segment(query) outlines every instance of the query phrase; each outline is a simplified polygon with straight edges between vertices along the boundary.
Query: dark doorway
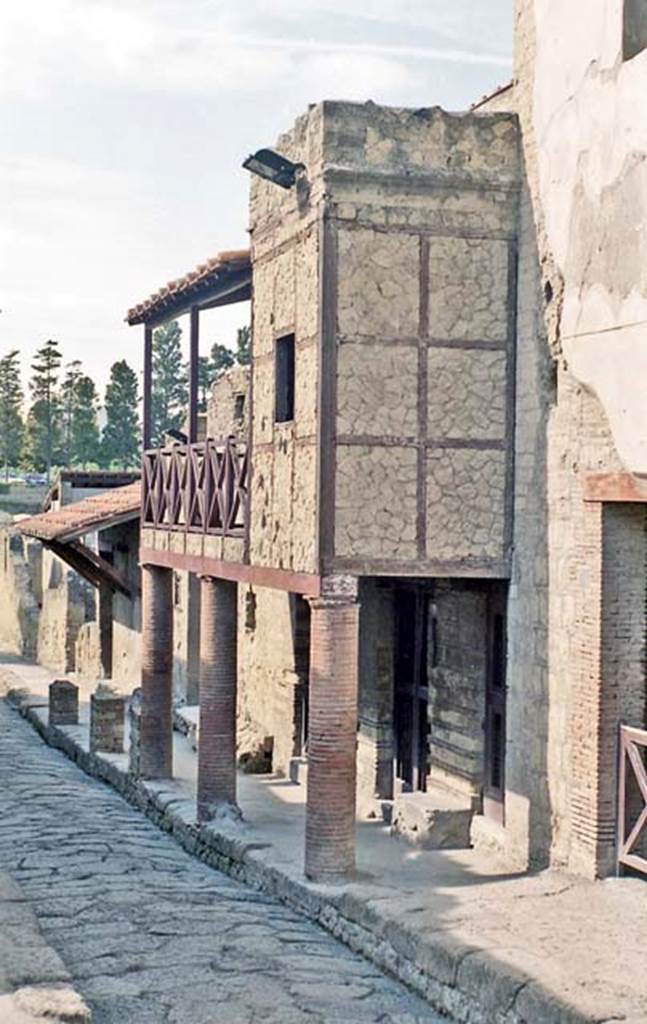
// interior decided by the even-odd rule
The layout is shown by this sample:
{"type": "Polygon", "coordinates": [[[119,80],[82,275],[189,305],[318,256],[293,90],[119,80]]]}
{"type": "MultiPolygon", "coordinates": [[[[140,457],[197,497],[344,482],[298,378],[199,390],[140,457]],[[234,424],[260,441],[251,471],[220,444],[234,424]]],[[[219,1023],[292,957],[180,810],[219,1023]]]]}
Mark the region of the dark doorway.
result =
{"type": "Polygon", "coordinates": [[[488,604],[487,629],[487,663],[485,717],[485,755],[483,801],[484,814],[499,821],[503,821],[505,785],[506,715],[506,650],[507,646],[506,629],[506,595],[504,589],[496,587],[490,592],[488,604]]]}
{"type": "Polygon", "coordinates": [[[310,656],[310,604],[300,595],[292,594],[291,599],[291,611],[294,657],[294,668],[298,678],[294,695],[294,756],[302,756],[307,752],[308,730],[308,707],[310,656]]]}
{"type": "Polygon", "coordinates": [[[395,591],[394,598],[395,628],[394,663],[394,762],[395,776],[400,782],[404,791],[425,791],[428,765],[428,688],[427,665],[428,625],[428,595],[420,588],[402,588],[395,591]]]}

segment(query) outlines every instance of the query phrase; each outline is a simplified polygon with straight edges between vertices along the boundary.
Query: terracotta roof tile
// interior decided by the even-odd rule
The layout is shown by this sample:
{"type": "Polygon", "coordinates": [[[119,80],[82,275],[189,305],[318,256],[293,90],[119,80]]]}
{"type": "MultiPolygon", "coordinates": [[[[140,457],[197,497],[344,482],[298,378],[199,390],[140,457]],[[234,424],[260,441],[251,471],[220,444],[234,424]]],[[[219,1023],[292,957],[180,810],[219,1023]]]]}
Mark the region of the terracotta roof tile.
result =
{"type": "Polygon", "coordinates": [[[19,533],[45,541],[56,541],[64,543],[99,529],[103,529],[138,517],[140,513],[141,499],[141,482],[137,481],[126,486],[106,491],[64,506],[57,510],[53,510],[21,520],[17,525],[19,533]]]}
{"type": "Polygon", "coordinates": [[[229,274],[247,270],[251,271],[251,258],[249,249],[224,251],[209,259],[184,276],[167,283],[142,302],[129,309],[126,318],[127,322],[131,324],[140,323],[158,313],[162,314],[166,305],[177,302],[184,297],[189,299],[192,292],[202,289],[212,283],[216,285],[220,278],[229,274]]]}

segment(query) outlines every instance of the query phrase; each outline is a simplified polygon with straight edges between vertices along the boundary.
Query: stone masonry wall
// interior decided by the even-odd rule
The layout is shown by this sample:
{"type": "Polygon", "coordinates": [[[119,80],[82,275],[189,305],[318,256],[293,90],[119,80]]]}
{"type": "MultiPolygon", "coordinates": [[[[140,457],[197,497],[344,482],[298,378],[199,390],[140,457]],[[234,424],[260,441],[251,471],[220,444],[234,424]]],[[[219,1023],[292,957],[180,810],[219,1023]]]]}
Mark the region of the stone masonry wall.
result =
{"type": "Polygon", "coordinates": [[[238,366],[230,369],[217,381],[212,386],[207,405],[207,436],[216,440],[220,440],[232,434],[245,439],[249,428],[249,392],[250,368],[245,366],[238,366]],[[242,403],[242,415],[237,414],[242,403]]]}
{"type": "Polygon", "coordinates": [[[327,173],[330,217],[336,254],[337,333],[336,338],[336,449],[334,561],[341,568],[392,567],[413,574],[477,572],[483,568],[503,570],[509,553],[509,521],[506,494],[510,479],[513,370],[518,161],[516,121],[509,115],[448,115],[438,109],[416,111],[379,108],[374,105],[326,104],[324,155],[331,165],[327,173]]]}
{"type": "Polygon", "coordinates": [[[78,634],[83,624],[94,620],[96,612],[96,600],[94,588],[49,551],[44,550],[42,563],[43,583],[42,607],[39,621],[37,655],[38,662],[56,672],[67,673],[75,670],[75,650],[78,634]]]}
{"type": "Polygon", "coordinates": [[[238,620],[238,756],[242,763],[263,761],[262,753],[269,749],[272,754],[272,769],[287,776],[291,758],[299,753],[298,718],[296,703],[303,688],[307,687],[307,672],[299,663],[296,628],[295,595],[264,588],[240,588],[238,620]]]}
{"type": "Polygon", "coordinates": [[[8,524],[0,528],[0,649],[33,660],[36,655],[39,616],[40,612],[36,582],[39,575],[41,545],[36,542],[29,542],[16,533],[15,528],[8,524]]]}
{"type": "Polygon", "coordinates": [[[276,147],[289,158],[307,164],[312,191],[297,188],[287,191],[254,177],[251,186],[250,220],[253,272],[252,339],[252,388],[254,413],[252,421],[253,466],[251,488],[250,555],[252,563],[299,571],[316,571],[318,553],[316,516],[319,301],[319,217],[322,122],[320,108],[315,108],[296,122],[294,129],[279,139],[276,147]],[[295,335],[295,379],[294,420],[275,424],[275,346],[277,339],[291,334],[295,335]]]}

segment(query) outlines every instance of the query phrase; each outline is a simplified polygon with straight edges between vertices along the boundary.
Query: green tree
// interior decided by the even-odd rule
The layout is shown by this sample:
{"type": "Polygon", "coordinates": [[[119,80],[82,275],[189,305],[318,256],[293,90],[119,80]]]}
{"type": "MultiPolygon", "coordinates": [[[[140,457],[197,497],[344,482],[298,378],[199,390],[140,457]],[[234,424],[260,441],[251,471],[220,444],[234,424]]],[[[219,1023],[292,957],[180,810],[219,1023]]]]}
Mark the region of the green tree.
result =
{"type": "Polygon", "coordinates": [[[211,377],[211,383],[217,380],[230,368],[235,365],[235,357],[233,352],[227,347],[219,343],[216,343],[212,346],[210,355],[211,377]]]}
{"type": "Polygon", "coordinates": [[[19,353],[16,349],[0,359],[0,458],[4,464],[5,481],[8,480],[10,464],[17,465],[23,439],[24,427],[21,410],[24,397],[20,379],[19,353]]]}
{"type": "Polygon", "coordinates": [[[98,423],[98,397],[96,387],[93,380],[83,373],[78,380],[76,392],[76,403],[72,426],[72,445],[71,449],[72,465],[79,465],[84,469],[90,464],[97,464],[100,460],[100,437],[98,423]]]}
{"type": "Polygon", "coordinates": [[[213,373],[212,366],[208,357],[200,355],[198,365],[198,381],[199,403],[199,410],[202,414],[206,411],[209,392],[213,379],[213,373]]]}
{"type": "Polygon", "coordinates": [[[62,426],[62,457],[65,467],[71,468],[73,464],[73,439],[74,421],[76,412],[78,383],[82,375],[81,363],[78,359],[66,365],[66,372],[60,388],[60,403],[62,426]]]}
{"type": "Polygon", "coordinates": [[[62,447],[64,463],[69,469],[79,466],[86,468],[89,463],[96,463],[99,459],[99,432],[97,419],[98,409],[98,398],[95,385],[91,378],[82,373],[80,360],[76,360],[69,364],[61,388],[61,400],[63,431],[63,442],[62,447]]]}
{"type": "Polygon", "coordinates": [[[136,374],[125,360],[119,360],[112,365],[105,395],[105,406],[106,420],[102,437],[102,461],[109,469],[114,465],[125,470],[138,465],[140,457],[140,433],[137,410],[138,402],[138,390],[136,374]]]}
{"type": "Polygon", "coordinates": [[[249,326],[243,326],[237,330],[236,345],[236,360],[238,364],[244,366],[249,365],[251,357],[250,349],[251,333],[249,326]]]}
{"type": "Polygon", "coordinates": [[[32,366],[33,373],[30,382],[33,401],[27,420],[27,461],[34,469],[45,472],[49,481],[53,464],[60,458],[62,434],[60,397],[57,393],[58,375],[62,359],[58,342],[50,339],[36,352],[32,366]]]}
{"type": "Polygon", "coordinates": [[[181,329],[177,321],[173,320],[156,330],[153,335],[153,350],[152,354],[153,372],[151,431],[153,444],[157,445],[163,442],[164,433],[171,429],[180,430],[185,417],[188,398],[188,380],[186,367],[182,360],[181,343],[181,329]]]}

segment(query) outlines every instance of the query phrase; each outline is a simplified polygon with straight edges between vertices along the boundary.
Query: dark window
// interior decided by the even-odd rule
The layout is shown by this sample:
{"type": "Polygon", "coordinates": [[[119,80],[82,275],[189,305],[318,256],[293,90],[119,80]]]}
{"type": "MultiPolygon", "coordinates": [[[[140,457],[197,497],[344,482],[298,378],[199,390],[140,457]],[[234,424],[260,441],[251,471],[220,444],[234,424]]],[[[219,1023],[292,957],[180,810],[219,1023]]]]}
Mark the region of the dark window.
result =
{"type": "Polygon", "coordinates": [[[280,338],[276,341],[275,360],[276,393],[275,412],[275,421],[280,423],[294,420],[295,353],[295,338],[292,334],[280,338]]]}
{"type": "Polygon", "coordinates": [[[647,47],[647,0],[624,0],[623,23],[623,58],[626,62],[634,57],[647,47]]]}
{"type": "Polygon", "coordinates": [[[244,414],[245,402],[245,394],[240,393],[235,396],[234,411],[234,421],[238,423],[242,422],[244,414]]]}

